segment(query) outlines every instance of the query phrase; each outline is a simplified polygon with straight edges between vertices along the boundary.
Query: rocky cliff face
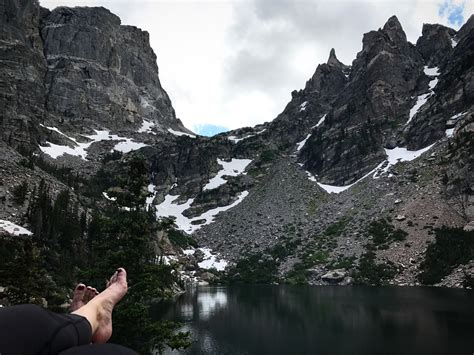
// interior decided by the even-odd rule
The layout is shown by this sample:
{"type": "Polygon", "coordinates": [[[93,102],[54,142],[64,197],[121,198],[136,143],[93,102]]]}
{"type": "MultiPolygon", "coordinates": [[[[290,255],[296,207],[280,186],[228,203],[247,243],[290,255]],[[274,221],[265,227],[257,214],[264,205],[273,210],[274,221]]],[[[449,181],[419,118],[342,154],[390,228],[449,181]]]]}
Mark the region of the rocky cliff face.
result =
{"type": "Polygon", "coordinates": [[[43,43],[39,34],[40,8],[37,1],[27,2],[7,1],[2,3],[0,14],[1,29],[0,36],[0,58],[1,62],[0,79],[0,107],[2,107],[0,119],[2,139],[17,150],[34,150],[34,137],[38,135],[38,125],[44,118],[45,89],[43,79],[46,72],[46,62],[43,55],[43,43]]]}
{"type": "Polygon", "coordinates": [[[138,129],[144,120],[155,123],[158,129],[164,131],[170,127],[177,129],[182,127],[177,120],[169,98],[159,81],[155,54],[149,45],[149,33],[132,26],[124,26],[120,24],[120,19],[104,8],[72,8],[59,7],[42,17],[40,30],[44,45],[44,52],[48,67],[45,83],[48,93],[46,103],[47,109],[63,123],[81,127],[105,126],[110,129],[120,129],[124,127],[138,129]]]}
{"type": "Polygon", "coordinates": [[[433,240],[431,228],[445,226],[463,226],[473,219],[472,178],[473,61],[474,21],[473,17],[458,31],[439,25],[425,25],[416,45],[409,43],[397,18],[392,16],[382,28],[363,35],[362,49],[350,66],[341,63],[332,49],[327,62],[319,65],[303,89],[293,91],[291,100],[273,121],[256,127],[247,127],[209,138],[193,135],[177,118],[169,98],[159,81],[156,57],[149,45],[148,33],[132,26],[122,26],[118,17],[103,8],[57,8],[52,11],[40,8],[38,2],[7,0],[1,9],[0,59],[1,151],[4,157],[0,178],[4,185],[0,190],[0,217],[20,223],[27,206],[15,207],[10,189],[24,179],[33,184],[43,177],[56,189],[69,188],[85,209],[111,202],[106,195],[119,191],[125,164],[131,155],[139,154],[145,157],[150,171],[147,206],[158,218],[172,216],[180,229],[193,235],[203,246],[210,246],[230,261],[257,257],[259,266],[273,265],[276,280],[295,280],[304,273],[307,283],[324,283],[322,276],[335,267],[354,270],[372,242],[370,231],[374,224],[389,232],[392,227],[409,233],[405,244],[391,240],[375,253],[374,265],[395,264],[400,270],[389,281],[398,284],[417,282],[416,276],[428,242],[433,240]]]}

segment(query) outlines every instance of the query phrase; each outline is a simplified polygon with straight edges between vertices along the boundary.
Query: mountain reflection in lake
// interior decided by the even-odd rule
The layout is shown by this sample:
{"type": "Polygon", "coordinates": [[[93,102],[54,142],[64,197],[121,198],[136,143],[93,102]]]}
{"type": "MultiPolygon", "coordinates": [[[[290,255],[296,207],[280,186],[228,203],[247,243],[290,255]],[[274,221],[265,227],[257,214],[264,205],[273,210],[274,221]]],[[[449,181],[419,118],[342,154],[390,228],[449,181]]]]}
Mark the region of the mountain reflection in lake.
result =
{"type": "Polygon", "coordinates": [[[263,286],[248,285],[228,287],[200,287],[191,289],[174,303],[158,305],[155,310],[156,317],[184,322],[186,329],[191,331],[195,341],[185,354],[470,354],[474,353],[474,292],[465,290],[399,287],[384,288],[368,287],[316,287],[294,286],[263,286]]]}

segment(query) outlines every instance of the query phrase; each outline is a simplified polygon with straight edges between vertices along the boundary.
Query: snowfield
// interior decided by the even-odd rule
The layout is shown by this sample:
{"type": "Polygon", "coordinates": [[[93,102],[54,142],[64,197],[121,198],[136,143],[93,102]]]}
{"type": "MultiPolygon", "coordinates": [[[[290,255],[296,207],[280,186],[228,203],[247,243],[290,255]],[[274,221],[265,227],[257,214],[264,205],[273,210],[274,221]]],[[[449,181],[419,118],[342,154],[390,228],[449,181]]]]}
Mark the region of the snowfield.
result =
{"type": "Polygon", "coordinates": [[[106,130],[94,130],[96,134],[90,135],[82,135],[91,141],[84,143],[79,142],[72,137],[68,136],[55,127],[50,127],[41,125],[49,130],[54,131],[65,137],[73,143],[73,147],[63,145],[59,145],[49,142],[47,142],[50,146],[39,146],[42,152],[50,156],[51,158],[56,159],[66,154],[73,156],[77,156],[85,160],[88,155],[87,151],[92,144],[102,141],[122,141],[114,146],[113,150],[119,151],[123,153],[127,153],[134,150],[137,150],[148,145],[143,143],[137,142],[130,138],[120,136],[113,134],[106,130]]]}
{"type": "Polygon", "coordinates": [[[15,236],[24,235],[26,235],[31,236],[33,233],[25,228],[15,224],[9,221],[0,219],[0,229],[2,229],[8,233],[15,236]]]}
{"type": "Polygon", "coordinates": [[[234,207],[243,201],[248,195],[248,191],[243,191],[238,196],[236,201],[229,205],[215,208],[207,211],[198,216],[191,218],[184,216],[183,212],[189,208],[194,201],[193,197],[182,204],[178,204],[179,195],[171,195],[169,194],[165,196],[165,200],[160,204],[155,206],[156,210],[156,218],[167,217],[176,217],[175,223],[179,229],[188,233],[191,234],[205,225],[212,223],[218,214],[234,207]],[[193,222],[199,221],[203,219],[203,223],[199,224],[193,224],[193,222]]]}
{"type": "Polygon", "coordinates": [[[229,162],[219,159],[217,159],[217,163],[222,166],[222,169],[218,172],[216,176],[209,180],[209,181],[203,188],[203,190],[211,190],[216,188],[226,183],[228,181],[223,178],[225,176],[237,176],[243,174],[248,165],[253,161],[249,159],[236,159],[234,158],[229,162]]]}

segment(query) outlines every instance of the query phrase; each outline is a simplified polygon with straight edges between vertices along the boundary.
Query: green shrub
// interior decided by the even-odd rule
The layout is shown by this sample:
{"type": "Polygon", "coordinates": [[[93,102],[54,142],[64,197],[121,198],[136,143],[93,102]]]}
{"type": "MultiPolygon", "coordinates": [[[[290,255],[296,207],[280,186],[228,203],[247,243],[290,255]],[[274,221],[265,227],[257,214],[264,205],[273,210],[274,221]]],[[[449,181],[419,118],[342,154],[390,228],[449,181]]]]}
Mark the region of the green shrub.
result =
{"type": "Polygon", "coordinates": [[[176,246],[183,248],[183,249],[191,246],[197,249],[198,245],[197,241],[190,237],[186,235],[182,232],[178,230],[173,229],[169,229],[171,230],[168,230],[168,237],[171,243],[176,246]]]}
{"type": "Polygon", "coordinates": [[[28,192],[28,183],[25,179],[23,182],[13,188],[12,193],[14,202],[22,206],[26,198],[26,196],[28,192]]]}
{"type": "Polygon", "coordinates": [[[227,276],[224,277],[222,281],[232,283],[268,284],[275,281],[279,263],[271,258],[266,258],[260,253],[248,255],[238,261],[236,265],[227,272],[227,276]]]}
{"type": "Polygon", "coordinates": [[[324,232],[325,235],[330,237],[335,236],[333,237],[338,236],[343,233],[346,228],[347,224],[350,222],[350,218],[346,217],[344,217],[332,224],[329,227],[328,226],[324,232]]]}
{"type": "Polygon", "coordinates": [[[359,261],[359,265],[355,275],[355,283],[361,284],[365,284],[377,286],[384,285],[388,284],[389,281],[394,278],[397,273],[396,267],[392,262],[388,261],[384,263],[376,263],[374,251],[369,249],[366,253],[362,255],[359,261]]]}
{"type": "Polygon", "coordinates": [[[389,223],[386,219],[381,219],[376,221],[371,222],[367,230],[367,232],[372,238],[373,243],[381,249],[385,248],[386,249],[391,242],[396,241],[401,241],[405,240],[408,233],[400,229],[395,229],[393,225],[389,223]]]}
{"type": "Polygon", "coordinates": [[[419,265],[422,271],[417,278],[424,284],[434,284],[441,281],[443,277],[447,276],[459,265],[467,263],[474,258],[474,231],[467,232],[460,228],[450,228],[445,227],[435,230],[435,241],[429,245],[426,252],[424,261],[419,265]]]}

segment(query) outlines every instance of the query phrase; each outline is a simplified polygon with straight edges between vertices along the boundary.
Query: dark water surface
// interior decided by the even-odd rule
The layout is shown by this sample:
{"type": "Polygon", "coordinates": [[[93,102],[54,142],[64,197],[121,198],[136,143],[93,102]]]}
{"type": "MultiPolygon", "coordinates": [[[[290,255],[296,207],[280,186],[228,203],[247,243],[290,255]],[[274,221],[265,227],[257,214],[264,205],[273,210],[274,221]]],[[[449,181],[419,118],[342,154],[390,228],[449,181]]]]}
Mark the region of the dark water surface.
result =
{"type": "Polygon", "coordinates": [[[474,355],[474,291],[432,288],[392,287],[383,288],[369,287],[318,287],[296,286],[260,286],[248,285],[231,287],[200,287],[190,290],[174,303],[159,305],[156,310],[157,317],[180,321],[192,332],[195,343],[184,353],[189,354],[467,354],[474,355]]]}

